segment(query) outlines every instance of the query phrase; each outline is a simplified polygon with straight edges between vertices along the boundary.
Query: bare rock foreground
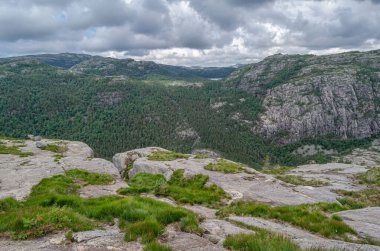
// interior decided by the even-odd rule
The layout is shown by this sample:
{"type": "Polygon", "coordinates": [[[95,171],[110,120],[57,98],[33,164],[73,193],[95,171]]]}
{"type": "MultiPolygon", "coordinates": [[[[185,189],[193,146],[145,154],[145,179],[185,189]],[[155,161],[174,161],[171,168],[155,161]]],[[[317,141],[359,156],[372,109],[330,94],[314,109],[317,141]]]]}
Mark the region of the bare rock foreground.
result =
{"type": "MultiPolygon", "coordinates": [[[[23,157],[10,154],[0,154],[0,198],[13,197],[20,201],[30,194],[32,187],[40,182],[44,178],[60,174],[72,169],[82,169],[90,172],[110,174],[116,179],[112,185],[90,185],[83,187],[80,191],[80,196],[88,198],[112,195],[117,195],[117,190],[129,186],[121,176],[127,173],[130,179],[139,173],[145,172],[163,175],[168,181],[175,170],[184,170],[185,177],[192,177],[198,174],[209,175],[209,184],[215,184],[229,194],[232,201],[238,200],[262,202],[274,206],[324,202],[335,202],[339,196],[332,190],[337,189],[343,189],[355,191],[361,190],[365,186],[354,184],[351,176],[368,171],[366,167],[352,164],[337,164],[313,165],[301,166],[286,173],[292,175],[299,175],[307,179],[318,179],[328,181],[330,185],[322,187],[297,186],[286,183],[277,179],[271,175],[261,173],[254,170],[237,173],[228,173],[206,170],[205,166],[211,163],[218,163],[218,156],[202,158],[191,155],[187,158],[168,161],[159,161],[149,160],[148,156],[156,151],[167,151],[157,147],[138,149],[114,155],[113,162],[93,157],[93,153],[90,147],[81,142],[42,139],[37,141],[27,140],[20,142],[9,140],[1,140],[2,144],[9,146],[17,145],[22,152],[30,152],[34,155],[23,157]],[[37,143],[45,145],[53,144],[65,146],[65,151],[57,157],[57,153],[41,149],[37,143]]],[[[327,239],[287,224],[251,217],[243,217],[231,216],[227,219],[218,218],[215,214],[217,210],[197,205],[181,205],[168,198],[156,197],[152,195],[143,195],[157,200],[183,207],[201,216],[203,220],[200,225],[204,232],[203,236],[183,232],[174,224],[167,226],[164,234],[165,238],[161,242],[169,246],[174,250],[225,250],[223,242],[227,236],[241,233],[252,234],[256,232],[235,223],[239,222],[286,236],[302,248],[319,247],[328,249],[357,250],[380,250],[378,246],[363,244],[359,244],[327,239]]],[[[61,250],[85,251],[96,250],[143,250],[143,245],[138,242],[124,242],[124,235],[115,224],[102,229],[75,233],[71,241],[66,240],[65,233],[58,233],[34,240],[18,241],[0,238],[0,250],[18,251],[23,250],[42,250],[46,251],[61,250]]],[[[374,207],[357,210],[344,211],[337,213],[342,219],[362,236],[368,237],[380,241],[380,209],[374,207]]]]}

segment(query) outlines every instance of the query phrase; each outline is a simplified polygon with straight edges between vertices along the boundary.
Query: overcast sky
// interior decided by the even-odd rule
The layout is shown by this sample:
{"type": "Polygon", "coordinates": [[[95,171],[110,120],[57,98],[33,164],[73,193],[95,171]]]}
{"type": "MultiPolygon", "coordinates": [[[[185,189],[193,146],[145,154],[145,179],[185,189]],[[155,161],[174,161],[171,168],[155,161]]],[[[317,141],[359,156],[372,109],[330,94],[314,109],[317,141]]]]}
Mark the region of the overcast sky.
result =
{"type": "Polygon", "coordinates": [[[121,58],[130,57],[140,60],[152,60],[162,63],[181,65],[213,65],[218,66],[254,62],[274,53],[303,54],[307,53],[324,54],[352,50],[363,50],[380,49],[380,0],[306,0],[268,1],[256,0],[192,0],[188,1],[172,0],[0,0],[0,57],[29,54],[70,52],[94,54],[121,58]]]}

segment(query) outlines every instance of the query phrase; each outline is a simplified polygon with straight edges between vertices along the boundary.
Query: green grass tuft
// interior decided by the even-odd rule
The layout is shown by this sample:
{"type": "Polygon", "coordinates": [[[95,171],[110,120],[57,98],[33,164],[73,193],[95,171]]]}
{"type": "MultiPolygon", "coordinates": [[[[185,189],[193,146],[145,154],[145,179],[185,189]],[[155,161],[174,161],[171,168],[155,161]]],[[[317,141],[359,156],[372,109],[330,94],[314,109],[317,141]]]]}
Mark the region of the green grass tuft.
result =
{"type": "Polygon", "coordinates": [[[260,231],[255,234],[240,234],[227,236],[227,237],[223,244],[224,247],[230,249],[242,251],[270,251],[274,250],[279,251],[300,251],[299,247],[288,239],[282,236],[278,235],[271,235],[262,231],[260,231]]]}
{"type": "Polygon", "coordinates": [[[168,196],[179,202],[184,203],[195,204],[214,205],[220,202],[222,199],[227,197],[227,195],[222,189],[215,185],[205,187],[205,185],[208,180],[208,176],[198,174],[192,178],[188,179],[183,176],[183,170],[176,170],[173,174],[169,182],[166,182],[164,176],[155,174],[143,173],[139,173],[127,182],[131,186],[128,188],[123,188],[118,191],[121,194],[137,194],[147,192],[153,193],[160,196],[168,196]]]}
{"type": "Polygon", "coordinates": [[[11,146],[7,147],[4,143],[0,142],[0,154],[9,154],[16,155],[22,157],[32,156],[34,154],[30,152],[23,152],[19,150],[19,146],[11,146]]]}
{"type": "Polygon", "coordinates": [[[355,191],[338,190],[334,190],[332,191],[342,196],[342,198],[338,199],[341,204],[352,209],[358,209],[370,206],[373,207],[379,207],[380,205],[380,190],[376,189],[363,189],[365,190],[355,191]]]}
{"type": "Polygon", "coordinates": [[[85,183],[89,185],[106,185],[110,184],[114,182],[114,178],[110,175],[109,174],[105,174],[93,173],[78,169],[74,169],[65,172],[66,176],[67,176],[75,180],[78,180],[85,183]]]}
{"type": "Polygon", "coordinates": [[[275,207],[271,207],[265,204],[261,204],[253,202],[236,202],[225,208],[221,209],[218,213],[218,215],[225,216],[230,214],[245,215],[267,219],[274,219],[290,223],[314,233],[318,233],[329,238],[344,238],[348,234],[356,234],[354,230],[347,225],[338,217],[329,217],[330,212],[331,213],[349,209],[336,203],[330,203],[307,204],[275,207]]]}
{"type": "Polygon", "coordinates": [[[211,163],[207,165],[204,167],[206,170],[222,172],[227,173],[239,173],[244,171],[244,169],[242,168],[244,165],[231,162],[224,160],[220,160],[215,164],[211,163]]]}
{"type": "Polygon", "coordinates": [[[155,242],[151,242],[146,245],[145,246],[143,250],[144,251],[172,251],[172,249],[171,248],[167,246],[154,241],[155,242]]]}
{"type": "Polygon", "coordinates": [[[63,153],[67,151],[68,149],[66,145],[49,144],[48,145],[40,148],[40,149],[53,152],[56,153],[63,153]]]}
{"type": "Polygon", "coordinates": [[[180,153],[168,151],[155,151],[155,152],[151,154],[148,158],[149,160],[160,161],[170,161],[178,159],[187,159],[192,155],[180,153]]]}
{"type": "Polygon", "coordinates": [[[277,167],[273,167],[269,169],[261,171],[264,173],[274,175],[281,175],[293,169],[294,169],[294,167],[284,166],[281,166],[277,167]]]}
{"type": "Polygon", "coordinates": [[[299,186],[311,186],[316,187],[327,186],[331,184],[329,183],[324,181],[312,179],[311,180],[307,180],[300,176],[292,175],[277,175],[276,178],[285,182],[288,183],[299,186]]]}
{"type": "Polygon", "coordinates": [[[358,180],[360,184],[364,184],[375,185],[380,186],[380,168],[376,167],[375,167],[373,168],[372,168],[366,172],[361,174],[358,174],[356,177],[358,180]]]}
{"type": "Polygon", "coordinates": [[[71,231],[75,232],[93,229],[106,222],[111,223],[115,218],[119,219],[119,227],[126,232],[126,240],[133,240],[141,238],[144,243],[152,241],[161,234],[165,226],[178,221],[182,230],[199,233],[198,221],[195,215],[186,209],[172,206],[166,203],[147,198],[135,197],[124,198],[113,196],[86,199],[78,196],[78,189],[85,184],[104,184],[110,182],[110,177],[78,170],[72,170],[63,174],[44,179],[37,185],[32,188],[32,192],[26,201],[18,202],[9,198],[0,200],[0,236],[12,237],[14,239],[26,239],[39,237],[60,230],[71,231]]]}

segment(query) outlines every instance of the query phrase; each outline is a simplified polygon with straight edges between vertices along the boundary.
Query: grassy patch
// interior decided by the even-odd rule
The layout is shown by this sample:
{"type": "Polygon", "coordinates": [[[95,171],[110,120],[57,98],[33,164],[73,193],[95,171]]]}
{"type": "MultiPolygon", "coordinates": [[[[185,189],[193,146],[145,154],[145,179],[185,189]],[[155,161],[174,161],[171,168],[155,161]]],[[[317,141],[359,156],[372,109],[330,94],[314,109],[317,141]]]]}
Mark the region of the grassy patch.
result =
{"type": "Polygon", "coordinates": [[[180,153],[168,151],[155,151],[155,152],[151,154],[148,158],[149,160],[160,161],[169,161],[179,159],[187,159],[192,155],[180,153]]]}
{"type": "Polygon", "coordinates": [[[54,162],[59,163],[59,162],[63,157],[64,159],[64,156],[60,154],[56,154],[52,157],[54,157],[54,162]]]}
{"type": "Polygon", "coordinates": [[[262,172],[267,174],[276,175],[281,175],[293,169],[294,169],[294,167],[286,166],[280,166],[276,167],[273,167],[266,170],[263,170],[262,172]]]}
{"type": "Polygon", "coordinates": [[[307,180],[300,176],[292,175],[277,175],[276,178],[285,182],[288,183],[295,185],[319,187],[322,186],[328,186],[329,184],[329,183],[324,181],[312,179],[311,180],[307,180]]]}
{"type": "Polygon", "coordinates": [[[211,163],[207,165],[204,167],[206,170],[222,172],[227,173],[237,173],[242,172],[245,170],[242,168],[244,165],[231,162],[224,160],[220,160],[215,164],[211,163]]]}
{"type": "Polygon", "coordinates": [[[376,189],[363,189],[365,190],[357,191],[335,190],[333,191],[336,193],[342,196],[342,198],[338,199],[341,204],[352,209],[358,209],[370,206],[380,206],[380,190],[376,189]]]}
{"type": "Polygon", "coordinates": [[[63,153],[67,151],[68,149],[66,145],[49,144],[45,146],[40,148],[40,149],[53,152],[56,153],[63,153]]]}
{"type": "Polygon", "coordinates": [[[9,141],[18,140],[15,138],[9,137],[0,135],[0,140],[11,140],[9,141]]]}
{"type": "Polygon", "coordinates": [[[169,247],[165,245],[161,244],[157,242],[151,242],[144,247],[144,251],[171,251],[173,250],[169,247]]]}
{"type": "Polygon", "coordinates": [[[149,192],[161,196],[168,196],[179,202],[184,203],[196,204],[213,205],[221,202],[221,200],[227,196],[223,190],[215,185],[205,187],[205,185],[208,180],[208,176],[198,174],[192,178],[188,179],[183,176],[183,170],[176,170],[173,174],[169,182],[166,182],[165,178],[161,175],[146,173],[139,173],[127,182],[131,186],[128,188],[121,188],[118,192],[122,194],[136,194],[145,192],[149,192]]]}
{"type": "Polygon", "coordinates": [[[72,170],[64,174],[44,179],[32,189],[32,193],[26,201],[18,202],[13,199],[0,200],[0,236],[7,236],[16,239],[25,239],[39,237],[58,230],[80,231],[93,229],[106,222],[111,223],[115,218],[119,218],[119,227],[126,232],[125,239],[130,240],[140,239],[144,242],[151,242],[161,233],[165,226],[175,222],[179,222],[183,231],[199,231],[197,218],[194,214],[182,208],[174,207],[165,203],[146,198],[134,197],[121,198],[113,196],[85,199],[78,196],[78,190],[83,182],[90,184],[101,184],[110,181],[100,174],[93,174],[82,171],[72,170]]]}
{"type": "Polygon", "coordinates": [[[224,247],[229,249],[243,251],[268,251],[272,250],[281,251],[299,251],[300,249],[299,247],[288,239],[282,236],[278,235],[272,235],[267,233],[263,231],[260,231],[255,234],[240,234],[227,236],[227,237],[223,244],[224,247]]]}
{"type": "Polygon", "coordinates": [[[106,185],[111,184],[114,180],[114,179],[111,175],[107,174],[105,174],[93,173],[78,169],[74,169],[65,172],[66,175],[76,181],[80,181],[86,183],[84,184],[93,185],[106,185]]]}
{"type": "Polygon", "coordinates": [[[32,156],[34,154],[30,152],[23,152],[19,150],[19,146],[7,146],[1,142],[0,143],[0,154],[9,154],[16,155],[22,157],[32,156]]]}
{"type": "Polygon", "coordinates": [[[193,158],[198,159],[205,159],[209,158],[209,156],[204,154],[198,154],[193,158]]]}
{"type": "Polygon", "coordinates": [[[290,223],[314,233],[318,233],[329,238],[344,238],[348,234],[355,234],[355,231],[347,225],[338,217],[332,216],[330,218],[329,213],[336,212],[349,209],[336,203],[332,204],[326,203],[310,204],[306,204],[289,206],[271,207],[265,204],[261,204],[252,202],[236,202],[225,208],[221,209],[218,213],[218,215],[224,216],[229,214],[244,215],[269,219],[276,219],[281,221],[290,223]]]}
{"type": "Polygon", "coordinates": [[[364,184],[375,185],[380,186],[380,168],[375,168],[377,167],[373,168],[372,168],[366,172],[361,174],[358,174],[356,177],[358,180],[360,184],[364,184]]]}

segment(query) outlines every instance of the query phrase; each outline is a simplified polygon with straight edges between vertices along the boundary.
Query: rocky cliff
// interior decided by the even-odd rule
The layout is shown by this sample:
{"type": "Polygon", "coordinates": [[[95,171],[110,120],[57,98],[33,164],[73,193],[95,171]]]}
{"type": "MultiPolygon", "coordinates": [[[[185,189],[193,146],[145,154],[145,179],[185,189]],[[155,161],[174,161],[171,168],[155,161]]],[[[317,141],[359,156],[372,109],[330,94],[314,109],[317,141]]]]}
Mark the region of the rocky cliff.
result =
{"type": "Polygon", "coordinates": [[[360,138],[368,137],[380,131],[380,118],[379,114],[380,94],[380,50],[367,52],[353,52],[324,56],[302,55],[276,55],[269,57],[258,63],[250,65],[235,72],[226,80],[229,85],[246,91],[260,98],[265,110],[260,116],[259,123],[252,130],[267,137],[278,137],[280,142],[288,143],[307,136],[334,135],[343,138],[349,137],[360,138]]]}

